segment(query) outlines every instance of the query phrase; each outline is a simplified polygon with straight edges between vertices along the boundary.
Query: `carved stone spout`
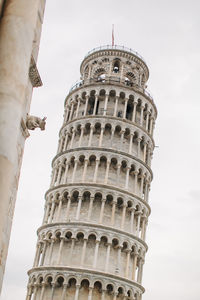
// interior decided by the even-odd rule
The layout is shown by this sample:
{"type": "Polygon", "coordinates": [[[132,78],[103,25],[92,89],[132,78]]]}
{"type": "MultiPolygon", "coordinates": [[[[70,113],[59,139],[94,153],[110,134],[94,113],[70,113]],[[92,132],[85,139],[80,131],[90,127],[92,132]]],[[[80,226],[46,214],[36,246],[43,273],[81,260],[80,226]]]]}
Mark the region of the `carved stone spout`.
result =
{"type": "Polygon", "coordinates": [[[40,128],[41,130],[45,130],[46,120],[47,118],[45,117],[42,119],[38,117],[34,116],[27,115],[26,125],[29,130],[35,130],[35,128],[40,128]]]}

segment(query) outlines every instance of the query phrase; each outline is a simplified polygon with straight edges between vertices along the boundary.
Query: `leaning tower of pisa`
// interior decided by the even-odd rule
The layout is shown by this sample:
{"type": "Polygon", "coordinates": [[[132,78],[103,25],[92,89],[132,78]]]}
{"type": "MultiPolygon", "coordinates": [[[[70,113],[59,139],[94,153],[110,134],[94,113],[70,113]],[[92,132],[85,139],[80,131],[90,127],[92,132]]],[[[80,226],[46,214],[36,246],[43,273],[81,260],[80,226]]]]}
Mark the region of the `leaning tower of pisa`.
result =
{"type": "Polygon", "coordinates": [[[64,121],[59,134],[58,151],[52,162],[52,178],[50,187],[45,196],[45,211],[42,225],[38,230],[38,239],[33,268],[28,272],[29,276],[27,295],[27,300],[116,300],[127,299],[140,300],[144,291],[142,284],[142,275],[147,247],[145,236],[150,209],[148,202],[150,185],[152,179],[151,160],[154,147],[153,132],[157,111],[152,98],[146,90],[146,85],[149,75],[149,70],[143,58],[137,53],[124,47],[116,46],[107,46],[94,49],[87,54],[80,65],[81,81],[73,86],[66,98],[65,103],[64,121]]]}

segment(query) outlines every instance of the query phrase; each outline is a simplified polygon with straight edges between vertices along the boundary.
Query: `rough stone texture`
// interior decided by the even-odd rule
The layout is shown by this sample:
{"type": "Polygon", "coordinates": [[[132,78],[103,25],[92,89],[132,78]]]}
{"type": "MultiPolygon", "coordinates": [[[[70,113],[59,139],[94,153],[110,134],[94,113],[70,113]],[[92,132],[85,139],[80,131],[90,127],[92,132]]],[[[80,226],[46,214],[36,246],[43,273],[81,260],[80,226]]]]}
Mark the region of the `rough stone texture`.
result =
{"type": "MultiPolygon", "coordinates": [[[[25,125],[26,116],[29,112],[33,86],[29,78],[29,72],[31,57],[32,56],[36,62],[42,22],[39,20],[39,14],[43,15],[45,0],[6,0],[4,3],[4,9],[1,14],[0,25],[0,191],[1,195],[0,202],[0,291],[1,289],[7,254],[16,196],[25,139],[28,135],[25,125]],[[37,40],[34,39],[37,34],[37,40]]],[[[0,11],[2,7],[3,1],[0,1],[0,11]]]]}
{"type": "Polygon", "coordinates": [[[97,49],[88,55],[81,64],[81,70],[82,82],[73,87],[66,99],[65,106],[64,122],[59,135],[58,151],[52,163],[52,176],[51,185],[45,196],[46,200],[43,224],[38,230],[38,239],[33,267],[29,272],[29,278],[27,294],[27,300],[54,300],[129,299],[140,300],[144,291],[142,284],[142,272],[147,246],[145,242],[145,235],[150,208],[148,201],[150,185],[152,179],[151,160],[154,147],[153,130],[157,112],[153,99],[145,90],[145,85],[149,75],[148,69],[144,61],[137,55],[124,49],[115,49],[111,48],[104,50],[97,49]]]}

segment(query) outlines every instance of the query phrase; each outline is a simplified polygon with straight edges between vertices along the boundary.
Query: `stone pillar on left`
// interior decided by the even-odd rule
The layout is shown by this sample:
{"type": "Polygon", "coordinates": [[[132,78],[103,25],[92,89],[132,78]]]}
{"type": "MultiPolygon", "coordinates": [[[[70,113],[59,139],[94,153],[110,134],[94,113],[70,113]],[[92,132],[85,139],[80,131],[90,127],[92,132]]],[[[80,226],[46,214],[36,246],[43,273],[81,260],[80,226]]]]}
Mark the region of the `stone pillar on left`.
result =
{"type": "MultiPolygon", "coordinates": [[[[18,181],[23,153],[25,139],[29,134],[26,122],[30,107],[33,87],[37,87],[42,85],[41,80],[36,65],[42,24],[45,5],[45,0],[0,0],[0,101],[0,196],[1,194],[0,203],[0,292],[1,290],[7,255],[16,196],[18,187],[18,181]]],[[[39,123],[35,123],[33,128],[38,127],[39,123]]]]}

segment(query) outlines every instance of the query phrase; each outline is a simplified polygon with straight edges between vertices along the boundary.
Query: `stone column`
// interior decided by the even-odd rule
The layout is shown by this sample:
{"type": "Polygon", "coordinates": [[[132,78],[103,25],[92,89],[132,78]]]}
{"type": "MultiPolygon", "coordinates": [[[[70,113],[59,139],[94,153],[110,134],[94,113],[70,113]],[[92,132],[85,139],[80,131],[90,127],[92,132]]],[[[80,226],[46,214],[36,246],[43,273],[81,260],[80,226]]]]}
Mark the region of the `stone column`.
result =
{"type": "Polygon", "coordinates": [[[85,256],[86,253],[87,239],[84,239],[83,244],[82,252],[81,256],[81,260],[80,264],[81,268],[84,264],[85,256]]]}
{"type": "Polygon", "coordinates": [[[92,146],[91,145],[94,128],[94,125],[91,125],[90,128],[90,133],[89,138],[88,147],[92,146]]]}
{"type": "Polygon", "coordinates": [[[98,100],[98,95],[95,95],[95,102],[93,112],[93,116],[96,115],[97,104],[98,100]]]}
{"type": "Polygon", "coordinates": [[[140,227],[141,213],[142,212],[138,212],[137,222],[136,227],[136,235],[139,236],[140,227]]]}
{"type": "Polygon", "coordinates": [[[42,287],[40,296],[40,300],[43,300],[45,288],[46,286],[45,282],[42,282],[42,287]]]}
{"type": "Polygon", "coordinates": [[[136,253],[134,253],[133,264],[132,276],[132,280],[136,281],[135,280],[135,276],[136,272],[137,262],[138,254],[136,253]]]}
{"type": "Polygon", "coordinates": [[[151,112],[147,111],[146,119],[146,123],[145,127],[146,131],[148,131],[149,121],[149,117],[150,113],[151,112]]]}
{"type": "Polygon", "coordinates": [[[103,146],[102,145],[102,143],[103,137],[104,127],[102,125],[101,129],[99,141],[99,147],[103,146]]]}
{"type": "Polygon", "coordinates": [[[43,224],[47,224],[50,210],[50,205],[48,201],[45,206],[45,212],[43,222],[43,224]]]}
{"type": "Polygon", "coordinates": [[[144,178],[144,174],[141,174],[140,188],[140,195],[141,199],[143,195],[143,190],[144,180],[145,176],[144,178]]]}
{"type": "Polygon", "coordinates": [[[95,250],[94,254],[93,267],[94,268],[96,268],[98,255],[99,245],[100,241],[98,240],[96,240],[95,250]]]}
{"type": "Polygon", "coordinates": [[[140,146],[141,148],[141,139],[139,136],[137,139],[138,144],[137,149],[137,155],[140,160],[140,155],[141,151],[140,146]]]}
{"type": "Polygon", "coordinates": [[[69,166],[70,162],[67,161],[65,165],[65,170],[63,178],[63,182],[61,183],[66,184],[67,182],[67,178],[69,166]]]}
{"type": "Polygon", "coordinates": [[[105,293],[106,291],[102,289],[101,294],[101,300],[105,300],[105,293]]]}
{"type": "Polygon", "coordinates": [[[131,210],[131,217],[130,224],[131,222],[130,227],[131,233],[134,233],[134,217],[135,209],[133,208],[129,209],[131,210]]]}
{"type": "Polygon", "coordinates": [[[149,197],[150,187],[150,183],[148,183],[147,189],[146,200],[147,204],[148,203],[149,197]]]}
{"type": "Polygon", "coordinates": [[[138,102],[136,101],[134,101],[133,104],[133,108],[132,121],[133,122],[135,123],[136,119],[136,110],[138,102]]]}
{"type": "Polygon", "coordinates": [[[117,96],[116,95],[115,104],[114,111],[114,115],[112,116],[116,117],[117,113],[118,105],[118,101],[119,97],[117,96]]]}
{"type": "Polygon", "coordinates": [[[105,272],[109,271],[108,270],[109,263],[110,253],[110,249],[111,245],[109,242],[107,245],[106,259],[105,266],[105,272]]]}
{"type": "Polygon", "coordinates": [[[53,300],[54,296],[54,295],[56,284],[52,282],[52,285],[51,296],[50,300],[53,300]]]}
{"type": "Polygon", "coordinates": [[[74,106],[73,100],[71,103],[71,109],[69,119],[70,122],[72,119],[74,106]]]}
{"type": "Polygon", "coordinates": [[[110,145],[111,149],[113,144],[113,139],[115,130],[116,129],[112,128],[111,131],[110,145]]]}
{"type": "Polygon", "coordinates": [[[37,293],[38,287],[38,286],[39,285],[35,284],[33,295],[33,300],[36,300],[37,293]]]}
{"type": "Polygon", "coordinates": [[[102,199],[101,207],[99,221],[100,225],[103,221],[104,209],[104,208],[106,200],[104,199],[102,199]]]}
{"type": "Polygon", "coordinates": [[[72,240],[71,245],[71,247],[69,257],[69,264],[70,264],[72,259],[73,253],[75,242],[75,238],[70,239],[72,240]]]}
{"type": "Polygon", "coordinates": [[[100,161],[99,159],[96,159],[95,171],[94,172],[93,182],[96,182],[98,171],[98,169],[100,161]]]}
{"type": "Polygon", "coordinates": [[[63,151],[66,151],[67,149],[67,145],[69,134],[68,130],[66,133],[63,149],[63,151]]]}
{"type": "Polygon", "coordinates": [[[112,205],[111,221],[111,226],[114,226],[115,220],[115,213],[117,201],[115,200],[113,200],[112,205]]]}
{"type": "Polygon", "coordinates": [[[33,291],[32,285],[28,285],[27,287],[27,291],[26,300],[31,300],[32,295],[33,291]]]}
{"type": "Polygon", "coordinates": [[[31,98],[31,92],[28,93],[28,98],[25,93],[28,92],[29,76],[29,70],[33,46],[33,42],[35,35],[37,18],[40,0],[9,0],[4,7],[4,11],[1,19],[0,34],[0,63],[1,67],[0,72],[0,189],[1,193],[0,210],[0,291],[1,289],[6,260],[15,203],[16,193],[18,186],[18,181],[23,153],[24,143],[25,139],[21,132],[21,122],[23,118],[26,123],[26,113],[29,113],[31,98]]]}
{"type": "Polygon", "coordinates": [[[141,108],[140,121],[140,126],[143,126],[143,115],[144,111],[144,107],[142,104],[141,108]]]}
{"type": "Polygon", "coordinates": [[[123,145],[124,135],[125,131],[123,130],[121,130],[120,144],[120,148],[121,152],[123,149],[123,145]]]}
{"type": "Polygon", "coordinates": [[[33,267],[37,267],[39,263],[39,261],[41,250],[41,242],[38,242],[36,248],[36,253],[33,265],[33,267]]]}
{"type": "Polygon", "coordinates": [[[120,227],[123,231],[124,227],[124,224],[126,215],[126,211],[127,205],[126,203],[123,204],[122,214],[121,221],[121,225],[120,227]]]}
{"type": "Polygon", "coordinates": [[[105,98],[104,110],[103,115],[105,116],[107,111],[107,107],[109,95],[107,94],[106,93],[105,98]]]}
{"type": "Polygon", "coordinates": [[[121,166],[121,162],[117,164],[117,183],[120,187],[121,186],[120,183],[120,174],[121,166]]]}
{"type": "Polygon", "coordinates": [[[147,148],[147,144],[148,143],[144,142],[143,156],[143,161],[146,162],[146,156],[147,148]]]}
{"type": "Polygon", "coordinates": [[[86,99],[84,112],[84,116],[86,116],[87,112],[88,103],[89,99],[89,96],[86,96],[86,99]]]}
{"type": "Polygon", "coordinates": [[[66,213],[66,221],[68,222],[69,213],[71,202],[71,196],[68,196],[67,210],[66,213]]]}
{"type": "Polygon", "coordinates": [[[63,140],[64,138],[62,135],[59,139],[57,153],[58,153],[62,151],[63,140]]]}
{"type": "Polygon", "coordinates": [[[89,287],[88,300],[92,300],[92,297],[93,287],[89,287]]]}
{"type": "Polygon", "coordinates": [[[125,98],[125,102],[123,115],[123,119],[127,118],[126,117],[126,112],[127,108],[128,100],[129,99],[125,98]]]}
{"type": "Polygon", "coordinates": [[[90,202],[89,204],[88,215],[87,219],[89,222],[91,217],[93,204],[94,198],[94,197],[90,196],[90,202]]]}
{"type": "Polygon", "coordinates": [[[40,263],[40,266],[43,266],[46,253],[47,243],[47,242],[45,239],[42,251],[42,255],[40,263]]]}
{"type": "Polygon", "coordinates": [[[110,165],[111,161],[109,160],[107,160],[106,172],[105,173],[104,184],[107,184],[108,182],[108,178],[110,165]]]}
{"type": "Polygon", "coordinates": [[[63,289],[61,299],[62,300],[66,299],[65,298],[65,296],[67,289],[68,284],[64,283],[63,285],[63,289]]]}
{"type": "Polygon", "coordinates": [[[130,137],[129,150],[129,154],[132,154],[132,150],[133,140],[133,135],[131,132],[130,137]]]}
{"type": "Polygon", "coordinates": [[[135,178],[134,179],[134,194],[137,194],[137,190],[138,180],[138,173],[140,173],[136,170],[137,171],[134,171],[135,178]]]}
{"type": "Polygon", "coordinates": [[[137,282],[141,284],[142,278],[143,267],[144,261],[142,258],[140,258],[139,263],[139,267],[137,277],[137,282]]]}
{"type": "Polygon", "coordinates": [[[149,166],[151,163],[151,148],[149,144],[147,147],[147,162],[146,162],[149,166]]]}
{"type": "Polygon", "coordinates": [[[60,183],[62,172],[63,164],[62,161],[59,165],[59,169],[57,178],[56,185],[59,185],[60,183]]]}
{"type": "Polygon", "coordinates": [[[64,125],[67,121],[68,119],[69,110],[69,108],[68,104],[65,108],[64,119],[64,123],[63,121],[64,125]]]}
{"type": "Polygon", "coordinates": [[[72,131],[72,136],[70,146],[69,150],[70,149],[71,149],[73,145],[75,135],[76,131],[74,127],[72,131]]]}
{"type": "Polygon", "coordinates": [[[131,167],[129,165],[126,170],[126,178],[125,185],[125,189],[128,189],[129,183],[129,176],[131,167]]]}
{"type": "Polygon", "coordinates": [[[60,236],[61,242],[60,240],[60,245],[59,249],[58,254],[57,264],[60,264],[61,259],[62,255],[62,251],[65,239],[65,237],[64,236],[60,236]]]}
{"type": "Polygon", "coordinates": [[[147,218],[144,216],[142,220],[142,226],[141,239],[143,239],[145,242],[146,232],[147,218]]]}
{"type": "Polygon", "coordinates": [[[74,300],[78,300],[79,290],[80,285],[76,284],[76,288],[74,300]]]}
{"type": "Polygon", "coordinates": [[[117,256],[117,263],[116,274],[117,272],[120,276],[121,274],[121,250],[122,248],[119,244],[117,251],[118,251],[117,256]]]}
{"type": "Polygon", "coordinates": [[[51,264],[51,260],[53,249],[53,247],[55,240],[53,237],[51,239],[50,248],[48,262],[49,266],[51,264]]]}
{"type": "Polygon", "coordinates": [[[79,144],[78,147],[81,147],[82,141],[84,130],[84,125],[81,125],[81,132],[79,140],[79,144]]]}
{"type": "Polygon", "coordinates": [[[86,181],[85,180],[86,172],[87,172],[88,160],[87,158],[86,158],[85,157],[84,166],[82,177],[82,182],[86,181]]]}
{"type": "Polygon", "coordinates": [[[50,213],[49,222],[50,224],[53,220],[55,207],[55,198],[52,202],[51,210],[50,213]]]}
{"type": "Polygon", "coordinates": [[[72,180],[71,183],[74,183],[75,175],[77,167],[78,161],[76,158],[74,161],[74,167],[72,176],[72,180]]]}
{"type": "Polygon", "coordinates": [[[152,135],[153,125],[154,120],[152,116],[150,116],[150,126],[149,131],[150,135],[152,135]]]}
{"type": "Polygon", "coordinates": [[[50,183],[51,187],[54,185],[57,173],[57,170],[58,166],[54,166],[52,171],[52,175],[51,184],[50,183]]]}
{"type": "Polygon", "coordinates": [[[80,105],[80,98],[78,98],[78,100],[76,112],[75,118],[78,118],[79,109],[80,105]]]}
{"type": "Polygon", "coordinates": [[[129,278],[129,272],[130,258],[130,254],[131,250],[127,250],[126,262],[125,275],[126,278],[129,278]]]}
{"type": "Polygon", "coordinates": [[[82,196],[77,197],[80,198],[78,200],[78,204],[76,214],[76,220],[79,220],[81,207],[82,201],[82,196]]]}

